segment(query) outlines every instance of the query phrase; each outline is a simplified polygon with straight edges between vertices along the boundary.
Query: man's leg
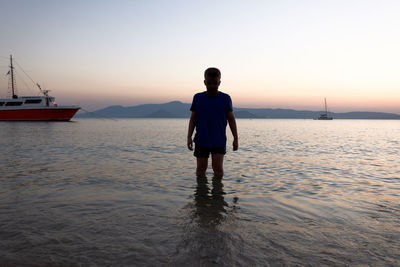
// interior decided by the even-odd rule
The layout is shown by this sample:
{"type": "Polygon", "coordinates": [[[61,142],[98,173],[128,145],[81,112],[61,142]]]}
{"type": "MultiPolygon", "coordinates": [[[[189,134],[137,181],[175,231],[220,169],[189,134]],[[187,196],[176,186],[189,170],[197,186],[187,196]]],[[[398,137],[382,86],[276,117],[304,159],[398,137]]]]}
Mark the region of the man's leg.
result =
{"type": "Polygon", "coordinates": [[[223,174],[224,174],[223,169],[223,164],[224,154],[220,154],[216,153],[214,154],[212,154],[212,166],[214,173],[215,176],[221,178],[222,178],[223,174]]]}
{"type": "Polygon", "coordinates": [[[197,162],[196,175],[199,177],[205,177],[206,169],[207,171],[208,162],[208,158],[197,157],[197,162]]]}

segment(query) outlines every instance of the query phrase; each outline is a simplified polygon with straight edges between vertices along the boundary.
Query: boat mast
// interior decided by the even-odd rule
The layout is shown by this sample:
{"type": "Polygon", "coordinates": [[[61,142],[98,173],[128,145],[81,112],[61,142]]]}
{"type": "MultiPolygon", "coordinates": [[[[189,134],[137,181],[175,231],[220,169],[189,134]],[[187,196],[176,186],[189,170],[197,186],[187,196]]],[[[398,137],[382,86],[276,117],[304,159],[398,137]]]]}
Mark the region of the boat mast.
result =
{"type": "Polygon", "coordinates": [[[15,85],[14,70],[12,58],[12,55],[10,55],[10,67],[11,81],[12,93],[12,97],[13,99],[17,99],[18,97],[15,93],[15,85]]]}
{"type": "Polygon", "coordinates": [[[324,98],[325,102],[325,111],[326,113],[324,114],[328,115],[327,109],[327,105],[326,98],[324,98]]]}

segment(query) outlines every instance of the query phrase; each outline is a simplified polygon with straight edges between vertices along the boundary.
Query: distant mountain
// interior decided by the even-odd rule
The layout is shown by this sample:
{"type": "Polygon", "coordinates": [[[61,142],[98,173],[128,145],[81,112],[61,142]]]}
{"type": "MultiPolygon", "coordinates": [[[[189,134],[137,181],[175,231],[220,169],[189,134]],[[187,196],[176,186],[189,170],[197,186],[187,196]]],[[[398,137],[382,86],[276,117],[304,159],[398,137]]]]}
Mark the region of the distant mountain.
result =
{"type": "MultiPolygon", "coordinates": [[[[76,117],[81,118],[97,118],[101,117],[120,118],[189,118],[191,113],[190,110],[190,104],[180,102],[179,100],[161,104],[147,104],[128,107],[124,107],[119,105],[111,106],[92,112],[77,114],[76,117]]],[[[254,108],[235,108],[234,110],[236,118],[247,118],[290,119],[309,119],[318,118],[320,114],[325,113],[322,111],[313,111],[286,109],[254,108]]],[[[398,114],[377,112],[358,112],[336,113],[330,112],[329,115],[336,119],[400,119],[400,115],[398,114]]]]}
{"type": "Polygon", "coordinates": [[[234,113],[236,118],[259,118],[258,116],[248,111],[243,109],[244,110],[240,109],[242,110],[235,110],[235,112],[234,113]]]}
{"type": "Polygon", "coordinates": [[[165,110],[159,109],[161,110],[157,110],[157,111],[152,113],[148,115],[148,117],[153,118],[172,118],[176,117],[175,115],[165,110]]]}
{"type": "Polygon", "coordinates": [[[104,117],[123,118],[183,118],[190,117],[190,104],[186,104],[179,101],[173,101],[168,103],[160,104],[147,104],[135,106],[128,107],[118,106],[110,106],[93,112],[89,112],[81,114],[77,114],[76,118],[77,117],[84,118],[92,118],[104,116],[104,117]]]}

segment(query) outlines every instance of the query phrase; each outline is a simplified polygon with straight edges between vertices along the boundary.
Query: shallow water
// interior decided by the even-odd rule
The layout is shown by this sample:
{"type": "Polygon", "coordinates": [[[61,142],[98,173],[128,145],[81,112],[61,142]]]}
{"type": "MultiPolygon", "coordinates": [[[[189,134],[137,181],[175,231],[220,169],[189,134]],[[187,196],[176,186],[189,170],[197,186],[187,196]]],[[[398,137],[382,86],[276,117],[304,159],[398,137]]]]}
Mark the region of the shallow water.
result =
{"type": "Polygon", "coordinates": [[[194,173],[195,159],[186,148],[187,119],[134,119],[116,120],[77,119],[69,123],[37,122],[0,122],[0,145],[3,150],[0,159],[0,265],[119,266],[135,265],[168,266],[233,266],[351,265],[390,266],[400,265],[400,121],[335,120],[331,121],[294,120],[237,120],[241,147],[236,153],[229,147],[225,163],[225,176],[222,181],[212,180],[212,170],[207,172],[208,179],[197,181],[194,173]]]}

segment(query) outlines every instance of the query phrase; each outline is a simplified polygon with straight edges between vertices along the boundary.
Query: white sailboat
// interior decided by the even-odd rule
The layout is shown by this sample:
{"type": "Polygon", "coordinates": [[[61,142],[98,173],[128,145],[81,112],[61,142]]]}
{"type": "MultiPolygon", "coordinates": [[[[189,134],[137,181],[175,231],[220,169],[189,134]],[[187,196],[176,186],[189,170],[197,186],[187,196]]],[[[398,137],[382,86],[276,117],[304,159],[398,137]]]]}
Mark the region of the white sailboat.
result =
{"type": "Polygon", "coordinates": [[[333,117],[329,117],[328,115],[328,111],[327,106],[326,98],[324,98],[325,102],[325,113],[321,114],[320,115],[317,120],[333,120],[333,117]]]}

